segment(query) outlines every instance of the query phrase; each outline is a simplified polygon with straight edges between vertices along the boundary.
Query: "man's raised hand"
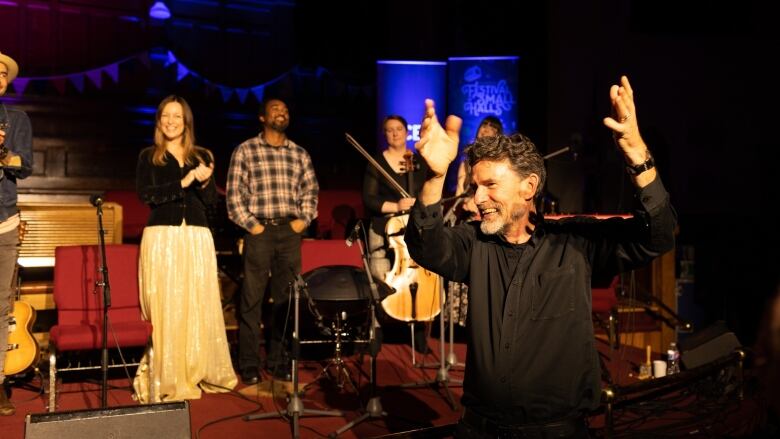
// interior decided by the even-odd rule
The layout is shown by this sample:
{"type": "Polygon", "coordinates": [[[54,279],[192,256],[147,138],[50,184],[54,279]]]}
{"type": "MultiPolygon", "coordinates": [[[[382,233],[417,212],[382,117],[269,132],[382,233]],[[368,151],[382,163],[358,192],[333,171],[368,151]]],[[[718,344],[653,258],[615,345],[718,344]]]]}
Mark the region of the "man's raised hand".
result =
{"type": "Polygon", "coordinates": [[[425,114],[421,124],[420,139],[415,146],[417,150],[426,161],[432,173],[438,177],[445,176],[449,166],[456,158],[458,153],[459,133],[462,123],[461,119],[455,116],[448,116],[444,127],[441,126],[436,115],[434,101],[430,99],[425,99],[425,114]]]}

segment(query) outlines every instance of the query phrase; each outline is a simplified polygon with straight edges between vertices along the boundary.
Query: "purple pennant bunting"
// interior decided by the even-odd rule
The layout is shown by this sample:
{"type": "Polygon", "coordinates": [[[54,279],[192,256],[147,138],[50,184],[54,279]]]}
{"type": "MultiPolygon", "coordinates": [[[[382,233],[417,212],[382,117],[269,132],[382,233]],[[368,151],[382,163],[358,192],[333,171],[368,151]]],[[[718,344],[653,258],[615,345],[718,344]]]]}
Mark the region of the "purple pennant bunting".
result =
{"type": "Polygon", "coordinates": [[[17,95],[21,96],[24,92],[30,80],[26,78],[17,77],[12,84],[17,95]]]}
{"type": "Polygon", "coordinates": [[[94,69],[96,70],[91,70],[86,72],[86,75],[95,86],[96,88],[101,89],[102,87],[102,70],[100,69],[94,69]]]}
{"type": "Polygon", "coordinates": [[[177,66],[177,81],[180,81],[190,73],[189,69],[185,66],[183,64],[179,63],[177,66]]]}
{"type": "Polygon", "coordinates": [[[164,65],[164,67],[167,67],[172,64],[177,62],[177,60],[174,54],[170,51],[168,51],[168,55],[166,61],[164,65]]]}
{"type": "Polygon", "coordinates": [[[84,87],[84,74],[79,73],[77,74],[68,75],[68,78],[70,81],[79,92],[79,93],[83,93],[84,87]]]}
{"type": "Polygon", "coordinates": [[[252,93],[253,93],[258,101],[258,102],[262,102],[263,101],[264,93],[264,85],[261,85],[251,88],[252,93]]]}
{"type": "Polygon", "coordinates": [[[118,65],[119,64],[115,63],[107,66],[103,68],[103,72],[104,70],[114,82],[114,83],[118,83],[118,65]]]}
{"type": "Polygon", "coordinates": [[[224,102],[227,102],[230,98],[233,92],[233,89],[229,87],[223,86],[218,86],[218,87],[220,91],[224,102]]]}
{"type": "Polygon", "coordinates": [[[66,78],[64,77],[54,77],[50,79],[52,83],[60,95],[64,95],[65,91],[66,82],[66,78]]]}
{"type": "Polygon", "coordinates": [[[245,88],[241,89],[235,89],[235,91],[238,97],[240,102],[243,104],[245,101],[249,91],[249,89],[245,88]]]}

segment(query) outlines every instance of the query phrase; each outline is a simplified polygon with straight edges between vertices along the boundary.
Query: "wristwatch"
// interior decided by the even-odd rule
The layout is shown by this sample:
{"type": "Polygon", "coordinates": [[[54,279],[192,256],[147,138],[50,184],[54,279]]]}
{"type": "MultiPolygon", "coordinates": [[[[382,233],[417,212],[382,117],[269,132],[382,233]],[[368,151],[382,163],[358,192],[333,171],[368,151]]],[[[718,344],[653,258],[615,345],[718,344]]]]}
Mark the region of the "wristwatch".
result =
{"type": "Polygon", "coordinates": [[[629,175],[638,175],[642,173],[655,167],[655,163],[653,157],[649,156],[647,160],[641,164],[637,165],[626,165],[626,170],[629,175]]]}

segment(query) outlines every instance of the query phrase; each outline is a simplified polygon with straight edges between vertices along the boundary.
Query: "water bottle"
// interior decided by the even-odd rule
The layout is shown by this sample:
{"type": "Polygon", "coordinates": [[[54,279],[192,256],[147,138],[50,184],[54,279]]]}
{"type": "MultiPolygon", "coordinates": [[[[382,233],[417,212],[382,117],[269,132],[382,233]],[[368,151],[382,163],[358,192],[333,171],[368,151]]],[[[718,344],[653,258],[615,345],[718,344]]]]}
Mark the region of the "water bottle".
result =
{"type": "Polygon", "coordinates": [[[667,375],[675,374],[680,372],[680,367],[679,363],[680,357],[680,353],[675,342],[671,342],[669,348],[667,352],[667,375]]]}

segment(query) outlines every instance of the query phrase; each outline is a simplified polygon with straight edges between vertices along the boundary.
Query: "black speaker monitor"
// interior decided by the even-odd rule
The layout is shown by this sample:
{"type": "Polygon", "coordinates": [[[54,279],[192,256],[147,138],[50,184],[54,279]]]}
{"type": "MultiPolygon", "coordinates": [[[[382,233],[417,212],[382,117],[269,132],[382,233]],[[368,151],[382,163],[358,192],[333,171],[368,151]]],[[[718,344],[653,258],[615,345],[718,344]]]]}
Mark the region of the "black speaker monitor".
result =
{"type": "Polygon", "coordinates": [[[715,361],[732,353],[737,349],[741,347],[741,345],[734,333],[730,332],[723,321],[719,321],[698,332],[693,334],[680,341],[679,346],[681,353],[681,362],[686,369],[691,369],[715,361]]]}
{"type": "Polygon", "coordinates": [[[93,410],[81,410],[27,415],[25,425],[25,439],[72,439],[95,438],[174,439],[191,439],[190,426],[189,403],[185,401],[168,403],[117,407],[93,410]]]}

